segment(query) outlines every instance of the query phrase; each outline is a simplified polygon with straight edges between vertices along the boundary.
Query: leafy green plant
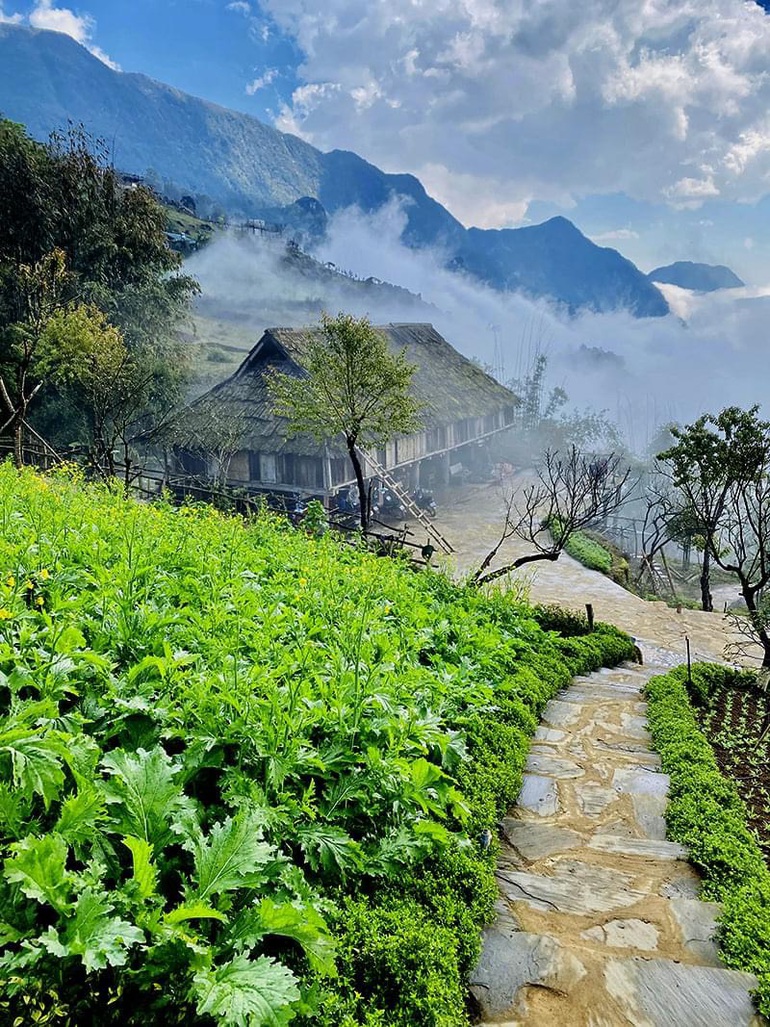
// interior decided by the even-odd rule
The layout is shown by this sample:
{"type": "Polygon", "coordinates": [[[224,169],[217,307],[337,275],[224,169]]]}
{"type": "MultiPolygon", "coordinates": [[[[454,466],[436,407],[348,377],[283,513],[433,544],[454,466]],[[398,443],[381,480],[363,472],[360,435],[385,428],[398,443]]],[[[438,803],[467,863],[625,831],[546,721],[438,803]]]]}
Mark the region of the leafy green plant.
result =
{"type": "Polygon", "coordinates": [[[31,1009],[64,1027],[98,1019],[104,1025],[312,1023],[368,1025],[464,1024],[463,988],[494,900],[494,846],[483,852],[478,840],[516,800],[531,733],[547,700],[576,673],[632,655],[630,639],[602,625],[589,637],[562,638],[541,629],[526,606],[506,593],[458,586],[431,570],[421,574],[262,514],[246,524],[208,507],[137,504],[62,471],[49,479],[1,465],[0,484],[0,972],[4,1017],[11,1023],[31,1009]]]}

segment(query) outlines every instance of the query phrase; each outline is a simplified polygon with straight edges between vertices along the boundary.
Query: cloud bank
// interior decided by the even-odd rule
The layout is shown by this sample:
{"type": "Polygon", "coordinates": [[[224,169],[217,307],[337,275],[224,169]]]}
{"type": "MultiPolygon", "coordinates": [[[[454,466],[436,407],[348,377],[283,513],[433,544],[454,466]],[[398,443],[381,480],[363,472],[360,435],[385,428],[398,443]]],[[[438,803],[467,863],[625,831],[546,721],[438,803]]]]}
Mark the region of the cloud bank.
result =
{"type": "Polygon", "coordinates": [[[467,223],[513,223],[533,197],[568,204],[580,195],[622,192],[638,199],[688,208],[715,197],[750,202],[770,191],[770,19],[758,5],[738,0],[532,0],[437,0],[429,4],[400,0],[363,5],[359,0],[263,0],[262,7],[305,54],[299,73],[303,81],[279,116],[279,127],[302,135],[318,146],[350,148],[388,170],[411,170],[467,223]]]}
{"type": "Polygon", "coordinates": [[[323,309],[369,316],[374,323],[429,321],[462,353],[492,368],[500,380],[522,379],[529,373],[538,352],[548,355],[548,387],[561,386],[568,392],[572,408],[603,410],[618,424],[632,450],[644,454],[660,425],[675,420],[684,422],[731,404],[746,406],[764,402],[768,416],[765,383],[768,349],[766,326],[770,317],[770,290],[729,290],[700,296],[672,287],[663,287],[676,312],[665,318],[637,319],[626,313],[588,314],[565,321],[548,303],[513,294],[502,294],[443,268],[442,253],[409,249],[399,242],[405,215],[396,203],[369,216],[350,208],[331,219],[327,241],[316,256],[355,273],[362,279],[372,276],[420,294],[425,306],[400,302],[397,297],[353,291],[294,276],[280,263],[281,250],[250,240],[225,239],[210,246],[190,260],[189,270],[198,276],[203,287],[202,311],[212,318],[235,320],[255,342],[264,328],[278,324],[296,326],[315,322],[323,309]]]}

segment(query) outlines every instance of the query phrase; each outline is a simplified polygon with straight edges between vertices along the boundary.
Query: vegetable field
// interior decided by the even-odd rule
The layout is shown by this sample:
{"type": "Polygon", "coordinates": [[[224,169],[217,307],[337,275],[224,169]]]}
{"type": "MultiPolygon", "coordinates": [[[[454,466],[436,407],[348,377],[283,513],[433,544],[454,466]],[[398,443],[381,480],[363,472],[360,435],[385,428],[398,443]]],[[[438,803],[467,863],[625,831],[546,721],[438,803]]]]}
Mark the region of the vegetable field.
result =
{"type": "Polygon", "coordinates": [[[712,746],[721,772],[734,783],[746,806],[748,822],[759,838],[766,860],[770,866],[770,735],[760,743],[761,727],[768,713],[768,696],[746,680],[741,683],[728,681],[711,687],[704,706],[697,710],[699,726],[712,746]]]}
{"type": "Polygon", "coordinates": [[[542,630],[530,611],[501,594],[488,595],[301,531],[267,515],[246,524],[207,508],[136,504],[65,473],[46,479],[3,465],[0,473],[0,1022],[27,1025],[319,1024],[323,1027],[448,1027],[468,1023],[464,984],[495,899],[494,850],[478,841],[515,798],[531,733],[544,703],[571,675],[629,657],[631,641],[610,627],[573,639],[542,630]]]}

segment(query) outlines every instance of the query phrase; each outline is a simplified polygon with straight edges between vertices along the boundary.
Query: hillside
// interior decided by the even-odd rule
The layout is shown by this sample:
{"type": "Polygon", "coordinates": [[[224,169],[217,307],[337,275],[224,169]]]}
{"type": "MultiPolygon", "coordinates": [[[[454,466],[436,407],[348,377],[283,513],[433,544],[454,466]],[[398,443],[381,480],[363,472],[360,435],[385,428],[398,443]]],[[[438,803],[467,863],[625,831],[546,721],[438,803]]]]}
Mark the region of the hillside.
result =
{"type": "Polygon", "coordinates": [[[441,249],[450,264],[500,290],[521,289],[531,295],[552,298],[571,311],[585,307],[600,311],[626,308],[638,316],[661,316],[668,312],[666,301],[646,276],[616,251],[597,247],[563,219],[530,228],[493,231],[466,228],[427,193],[415,176],[387,174],[351,152],[324,153],[290,135],[276,131],[252,117],[217,106],[140,75],[112,71],[66,35],[0,23],[0,113],[24,124],[37,139],[72,122],[83,123],[92,134],[105,140],[114,163],[125,171],[144,175],[149,169],[184,192],[205,196],[239,215],[262,217],[265,210],[289,205],[304,197],[317,199],[330,215],[353,204],[370,213],[396,197],[406,199],[404,240],[409,246],[441,249]]]}
{"type": "Polygon", "coordinates": [[[0,564],[0,769],[2,776],[0,815],[0,1017],[7,1023],[99,1024],[103,1027],[293,1024],[320,1027],[467,1027],[466,980],[478,956],[480,927],[493,915],[495,844],[479,844],[519,791],[528,742],[545,702],[575,674],[630,657],[633,643],[610,627],[568,640],[542,630],[529,610],[510,598],[455,586],[439,573],[421,573],[263,514],[246,524],[208,508],[136,503],[67,475],[46,479],[0,465],[0,564]]]}

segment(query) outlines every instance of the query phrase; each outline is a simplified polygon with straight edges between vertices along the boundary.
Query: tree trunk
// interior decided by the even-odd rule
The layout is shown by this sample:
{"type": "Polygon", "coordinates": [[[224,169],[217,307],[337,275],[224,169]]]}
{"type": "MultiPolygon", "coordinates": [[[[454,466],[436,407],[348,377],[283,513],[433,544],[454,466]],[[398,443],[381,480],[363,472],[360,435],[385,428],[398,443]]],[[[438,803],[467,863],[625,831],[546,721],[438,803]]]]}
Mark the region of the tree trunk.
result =
{"type": "Polygon", "coordinates": [[[541,561],[549,561],[553,562],[558,560],[561,551],[554,552],[533,554],[518,558],[517,560],[483,576],[475,576],[473,580],[473,584],[482,585],[501,577],[513,570],[532,562],[541,561]]]}
{"type": "Polygon", "coordinates": [[[713,601],[710,589],[710,554],[707,545],[703,553],[700,581],[702,609],[707,612],[713,612],[713,601]]]}
{"type": "Polygon", "coordinates": [[[759,643],[763,649],[763,655],[762,668],[770,668],[770,636],[757,608],[756,599],[757,589],[750,586],[749,582],[741,581],[741,591],[748,610],[751,621],[759,643]]]}
{"type": "Polygon", "coordinates": [[[360,521],[361,527],[364,531],[368,527],[369,519],[369,515],[368,500],[362,466],[356,449],[356,445],[354,440],[348,438],[346,441],[351,461],[355,474],[359,497],[360,513],[360,521]]]}

